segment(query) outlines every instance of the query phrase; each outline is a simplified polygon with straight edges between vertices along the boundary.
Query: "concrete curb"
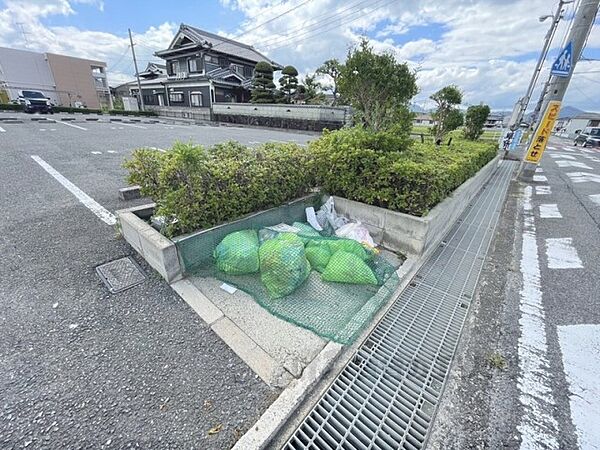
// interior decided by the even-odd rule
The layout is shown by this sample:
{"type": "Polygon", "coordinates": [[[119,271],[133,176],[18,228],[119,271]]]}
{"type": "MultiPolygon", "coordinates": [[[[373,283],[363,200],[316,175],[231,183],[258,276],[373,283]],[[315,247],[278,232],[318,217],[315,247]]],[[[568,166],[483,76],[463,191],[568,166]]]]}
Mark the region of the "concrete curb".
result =
{"type": "Polygon", "coordinates": [[[155,207],[155,204],[150,204],[117,211],[116,214],[121,227],[122,234],[125,239],[148,263],[152,267],[169,283],[181,279],[183,272],[179,263],[179,258],[175,244],[152,227],[139,217],[150,217],[155,207]]]}
{"type": "Polygon", "coordinates": [[[317,383],[330,369],[334,360],[339,356],[343,348],[341,344],[329,342],[317,356],[305,369],[300,379],[292,381],[289,385],[263,414],[250,430],[243,435],[234,446],[232,450],[251,450],[264,449],[271,439],[292,415],[310,391],[317,383]]]}
{"type": "Polygon", "coordinates": [[[282,388],[290,384],[294,377],[279,363],[231,320],[195,286],[187,279],[182,279],[170,285],[178,294],[210,327],[262,380],[270,386],[282,388]]]}
{"type": "Polygon", "coordinates": [[[462,184],[447,198],[437,205],[425,217],[419,217],[390,210],[339,197],[334,196],[336,211],[340,214],[362,222],[369,230],[375,242],[392,251],[399,251],[406,254],[421,254],[434,245],[438,236],[444,235],[481,188],[490,178],[497,167],[501,156],[496,156],[473,176],[462,184]]]}

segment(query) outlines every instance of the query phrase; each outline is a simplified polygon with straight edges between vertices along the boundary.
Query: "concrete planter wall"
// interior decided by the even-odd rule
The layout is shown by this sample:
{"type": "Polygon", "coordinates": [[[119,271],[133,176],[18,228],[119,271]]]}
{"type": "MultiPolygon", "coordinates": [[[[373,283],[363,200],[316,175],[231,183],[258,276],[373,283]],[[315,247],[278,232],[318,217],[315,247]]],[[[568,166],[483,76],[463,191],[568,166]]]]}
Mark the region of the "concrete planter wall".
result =
{"type": "Polygon", "coordinates": [[[116,212],[119,220],[123,237],[148,263],[153,268],[167,281],[170,283],[182,277],[182,271],[180,266],[176,248],[174,243],[151,226],[146,220],[150,218],[154,211],[156,204],[149,204],[116,212]]]}
{"type": "Polygon", "coordinates": [[[425,217],[419,217],[397,212],[334,196],[335,206],[337,213],[361,222],[368,228],[375,242],[390,250],[409,254],[420,255],[439,243],[441,239],[449,230],[456,220],[495,171],[499,163],[499,155],[485,166],[474,176],[465,182],[454,191],[452,195],[436,206],[425,217]]]}

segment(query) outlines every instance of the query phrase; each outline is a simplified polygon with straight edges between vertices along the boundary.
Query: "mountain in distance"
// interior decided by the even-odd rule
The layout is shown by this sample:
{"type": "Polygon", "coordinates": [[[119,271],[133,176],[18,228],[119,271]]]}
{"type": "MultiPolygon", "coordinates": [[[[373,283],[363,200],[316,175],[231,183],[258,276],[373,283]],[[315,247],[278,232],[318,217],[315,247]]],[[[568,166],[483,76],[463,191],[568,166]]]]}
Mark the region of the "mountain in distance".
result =
{"type": "Polygon", "coordinates": [[[562,107],[560,111],[559,116],[560,119],[565,118],[569,118],[574,117],[580,114],[581,114],[586,112],[578,108],[570,106],[566,106],[562,107]]]}

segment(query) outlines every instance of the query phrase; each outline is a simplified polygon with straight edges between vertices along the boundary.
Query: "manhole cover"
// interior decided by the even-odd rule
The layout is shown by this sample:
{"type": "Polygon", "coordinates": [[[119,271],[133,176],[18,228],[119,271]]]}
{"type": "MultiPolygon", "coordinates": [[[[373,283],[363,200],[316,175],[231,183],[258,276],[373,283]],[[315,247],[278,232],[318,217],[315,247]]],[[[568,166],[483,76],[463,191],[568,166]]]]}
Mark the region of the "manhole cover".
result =
{"type": "Polygon", "coordinates": [[[144,281],[145,280],[145,276],[142,270],[134,260],[129,257],[125,257],[96,267],[97,272],[101,279],[106,285],[111,293],[116,293],[130,288],[144,281]]]}

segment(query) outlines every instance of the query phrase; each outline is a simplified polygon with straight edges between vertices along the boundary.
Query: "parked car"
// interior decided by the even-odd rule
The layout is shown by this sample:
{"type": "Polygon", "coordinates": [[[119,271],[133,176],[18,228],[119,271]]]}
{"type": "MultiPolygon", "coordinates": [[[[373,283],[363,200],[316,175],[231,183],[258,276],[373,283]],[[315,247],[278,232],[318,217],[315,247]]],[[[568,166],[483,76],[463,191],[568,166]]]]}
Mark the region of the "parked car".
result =
{"type": "Polygon", "coordinates": [[[600,146],[600,127],[588,127],[581,131],[574,140],[573,145],[578,146],[576,145],[580,144],[585,147],[590,146],[600,146]]]}
{"type": "Polygon", "coordinates": [[[49,98],[44,95],[42,91],[28,90],[19,91],[18,103],[22,105],[24,112],[29,113],[39,112],[42,113],[53,113],[52,105],[49,98]]]}

